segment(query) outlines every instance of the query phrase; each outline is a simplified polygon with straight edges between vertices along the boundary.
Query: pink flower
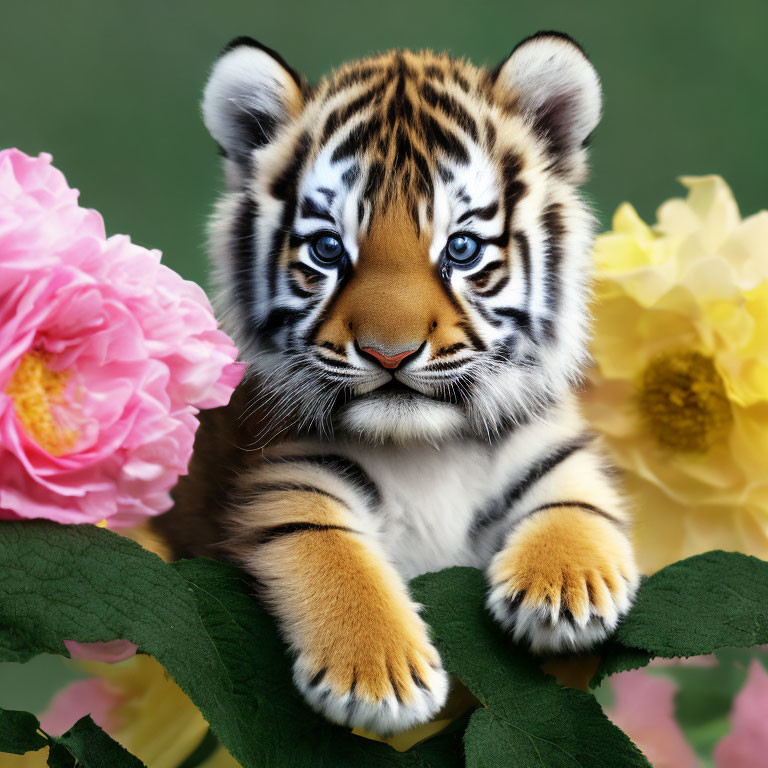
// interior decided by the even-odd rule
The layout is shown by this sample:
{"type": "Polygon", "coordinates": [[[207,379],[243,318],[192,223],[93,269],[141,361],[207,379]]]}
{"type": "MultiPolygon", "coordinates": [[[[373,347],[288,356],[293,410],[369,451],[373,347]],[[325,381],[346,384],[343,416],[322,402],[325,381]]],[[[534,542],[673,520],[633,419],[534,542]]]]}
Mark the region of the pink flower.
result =
{"type": "Polygon", "coordinates": [[[731,732],[720,740],[716,746],[713,754],[718,768],[764,768],[768,756],[768,675],[759,660],[752,660],[746,683],[734,700],[731,718],[732,725],[731,732]]]}
{"type": "Polygon", "coordinates": [[[116,640],[112,641],[83,643],[70,640],[63,640],[72,659],[77,659],[109,663],[118,663],[134,656],[137,651],[137,646],[132,642],[125,640],[116,640]]]}
{"type": "Polygon", "coordinates": [[[34,159],[17,150],[0,151],[0,518],[10,519],[43,517],[63,523],[107,521],[110,527],[128,526],[171,507],[169,491],[187,470],[200,409],[225,405],[244,373],[231,340],[218,327],[203,291],[160,263],[160,253],[137,246],[124,236],[106,237],[100,214],[77,206],[77,191],[70,188],[47,154],[34,159]]]}
{"type": "Polygon", "coordinates": [[[113,731],[120,726],[114,715],[115,710],[121,705],[125,695],[102,678],[89,678],[72,683],[55,695],[41,720],[41,729],[54,736],[60,736],[72,727],[82,717],[90,715],[96,724],[107,732],[113,731]]]}
{"type": "Polygon", "coordinates": [[[611,685],[615,698],[613,707],[606,713],[617,726],[626,732],[655,768],[697,768],[699,763],[693,750],[685,738],[674,716],[674,698],[676,686],[670,679],[650,675],[642,669],[619,673],[611,678],[611,685]]]}

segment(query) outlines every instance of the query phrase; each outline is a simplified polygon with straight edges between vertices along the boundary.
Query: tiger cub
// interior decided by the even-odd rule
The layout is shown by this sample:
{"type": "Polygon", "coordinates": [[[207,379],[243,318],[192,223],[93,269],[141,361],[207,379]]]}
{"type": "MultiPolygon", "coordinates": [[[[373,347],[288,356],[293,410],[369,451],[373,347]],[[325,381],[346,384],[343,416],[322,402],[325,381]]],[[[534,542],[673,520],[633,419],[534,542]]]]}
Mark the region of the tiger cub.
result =
{"type": "Polygon", "coordinates": [[[547,32],[525,39],[493,72],[434,52],[394,51],[349,64],[312,86],[273,51],[246,37],[233,41],[214,64],[203,98],[204,122],[223,152],[227,186],[210,225],[221,318],[238,343],[250,372],[229,407],[204,416],[190,473],[176,489],[176,508],[158,522],[179,555],[212,555],[232,559],[250,573],[295,655],[294,680],[310,705],[337,723],[388,733],[431,719],[446,700],[449,679],[406,585],[417,574],[460,564],[486,570],[489,609],[513,640],[542,654],[587,648],[607,636],[630,606],[638,581],[624,504],[594,435],[586,428],[574,395],[587,354],[590,253],[594,221],[577,188],[586,178],[586,145],[601,115],[600,79],[581,48],[563,34],[547,32]]]}

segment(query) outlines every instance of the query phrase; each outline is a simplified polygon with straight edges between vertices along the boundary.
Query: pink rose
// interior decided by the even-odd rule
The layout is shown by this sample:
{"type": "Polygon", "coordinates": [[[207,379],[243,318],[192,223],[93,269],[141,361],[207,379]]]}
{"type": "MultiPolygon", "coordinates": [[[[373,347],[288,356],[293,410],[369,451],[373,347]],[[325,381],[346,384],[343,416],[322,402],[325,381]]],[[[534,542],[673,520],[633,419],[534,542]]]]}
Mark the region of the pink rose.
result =
{"type": "Polygon", "coordinates": [[[768,759],[768,675],[759,660],[752,660],[746,683],[734,700],[731,718],[731,732],[719,741],[713,752],[717,768],[764,768],[768,759]]]}
{"type": "Polygon", "coordinates": [[[650,675],[644,668],[620,673],[611,677],[610,682],[614,697],[614,705],[606,714],[620,728],[626,732],[655,768],[697,768],[699,761],[684,735],[674,716],[674,696],[677,688],[670,679],[650,675]]]}
{"type": "Polygon", "coordinates": [[[160,263],[160,253],[137,246],[124,236],[106,237],[100,214],[77,206],[77,191],[70,189],[48,155],[32,158],[17,150],[0,151],[0,519],[45,518],[64,523],[107,521],[110,527],[128,526],[171,507],[170,490],[187,470],[200,409],[225,405],[243,374],[243,366],[234,362],[237,352],[229,337],[219,330],[203,291],[160,263]]]}

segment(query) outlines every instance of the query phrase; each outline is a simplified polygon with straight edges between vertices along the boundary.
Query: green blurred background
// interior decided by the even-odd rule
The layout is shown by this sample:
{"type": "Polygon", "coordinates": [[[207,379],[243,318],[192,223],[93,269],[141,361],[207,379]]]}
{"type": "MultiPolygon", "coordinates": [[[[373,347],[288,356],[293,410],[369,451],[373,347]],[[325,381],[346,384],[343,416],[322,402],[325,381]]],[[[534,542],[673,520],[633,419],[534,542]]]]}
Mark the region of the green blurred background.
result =
{"type": "MultiPolygon", "coordinates": [[[[593,178],[588,188],[605,225],[619,202],[630,200],[648,218],[663,199],[681,192],[674,179],[680,174],[719,173],[730,183],[745,215],[768,206],[768,167],[765,144],[768,133],[768,2],[764,0],[646,0],[642,2],[551,0],[535,2],[504,0],[393,0],[383,1],[203,0],[0,0],[0,147],[17,146],[28,153],[51,152],[72,185],[82,189],[82,202],[103,212],[109,233],[129,233],[137,243],[162,249],[166,262],[189,278],[205,283],[204,223],[220,181],[216,149],[199,119],[199,98],[211,61],[229,39],[246,33],[279,50],[291,64],[313,80],[342,61],[392,47],[445,49],[481,64],[496,65],[520,39],[540,29],[564,30],[585,45],[602,77],[605,91],[605,117],[593,141],[593,178]]],[[[51,692],[73,673],[52,657],[42,657],[27,665],[0,665],[0,706],[41,711],[51,692]]]]}
{"type": "Polygon", "coordinates": [[[768,134],[768,2],[764,0],[647,0],[640,2],[472,0],[270,0],[130,0],[0,0],[0,146],[17,146],[28,153],[50,152],[73,185],[81,189],[83,202],[103,212],[109,233],[128,233],[140,244],[162,249],[167,263],[189,278],[205,283],[204,221],[219,184],[217,153],[199,118],[199,99],[209,66],[221,47],[234,36],[248,34],[279,50],[292,65],[313,79],[345,60],[390,47],[428,47],[470,57],[475,63],[495,65],[520,39],[540,29],[564,30],[585,45],[602,77],[605,90],[605,117],[593,140],[593,178],[588,187],[605,225],[618,204],[628,199],[647,217],[663,199],[681,192],[674,179],[681,174],[720,173],[731,184],[744,214],[768,206],[768,165],[765,145],[768,134]]]}

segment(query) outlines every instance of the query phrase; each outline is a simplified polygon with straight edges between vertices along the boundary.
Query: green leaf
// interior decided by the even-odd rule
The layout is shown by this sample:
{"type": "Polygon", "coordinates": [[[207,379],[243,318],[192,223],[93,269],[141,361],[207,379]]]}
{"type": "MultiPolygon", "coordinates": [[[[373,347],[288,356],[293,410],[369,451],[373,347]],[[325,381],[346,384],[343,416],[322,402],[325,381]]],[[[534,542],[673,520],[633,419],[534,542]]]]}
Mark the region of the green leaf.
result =
{"type": "Polygon", "coordinates": [[[54,768],[102,768],[107,765],[111,768],[143,768],[143,764],[97,726],[89,716],[84,717],[77,721],[70,730],[58,737],[51,736],[41,731],[38,719],[30,713],[0,709],[0,752],[23,754],[49,746],[48,765],[54,768]]]}
{"type": "Polygon", "coordinates": [[[0,752],[23,754],[30,751],[36,751],[48,745],[47,739],[39,732],[39,721],[35,716],[28,712],[0,709],[0,752]]]}
{"type": "Polygon", "coordinates": [[[470,568],[453,568],[419,577],[411,583],[415,598],[426,606],[425,619],[431,627],[447,669],[459,677],[485,707],[472,715],[464,738],[468,768],[499,768],[503,766],[591,768],[640,767],[649,768],[649,764],[625,734],[609,721],[593,696],[586,692],[562,687],[540,670],[540,661],[512,643],[494,624],[485,609],[486,586],[482,573],[470,568]]]}
{"type": "Polygon", "coordinates": [[[143,764],[97,726],[89,716],[85,716],[76,722],[70,730],[58,737],[49,737],[57,749],[51,748],[48,764],[53,768],[67,768],[72,764],[84,768],[102,768],[106,766],[113,768],[142,768],[143,764]],[[68,761],[65,753],[69,753],[74,762],[68,761]]]}
{"type": "Polygon", "coordinates": [[[653,657],[676,657],[706,654],[727,646],[747,647],[768,642],[768,563],[743,554],[713,551],[672,564],[648,578],[640,588],[635,605],[604,649],[603,660],[593,680],[595,685],[606,676],[621,671],[645,666],[653,657]]]}
{"type": "Polygon", "coordinates": [[[90,526],[61,526],[43,521],[0,522],[0,660],[23,661],[40,652],[65,653],[64,638],[84,642],[128,639],[155,657],[198,707],[219,739],[245,768],[275,764],[285,768],[316,766],[320,755],[327,766],[379,768],[440,768],[457,765],[461,734],[452,733],[437,737],[403,754],[386,745],[364,739],[330,724],[307,708],[292,684],[289,658],[270,618],[251,596],[249,586],[239,571],[223,563],[200,559],[167,564],[124,537],[90,526]]]}
{"type": "Polygon", "coordinates": [[[198,768],[206,762],[221,746],[219,741],[215,734],[209,729],[197,746],[177,768],[198,768]]]}

